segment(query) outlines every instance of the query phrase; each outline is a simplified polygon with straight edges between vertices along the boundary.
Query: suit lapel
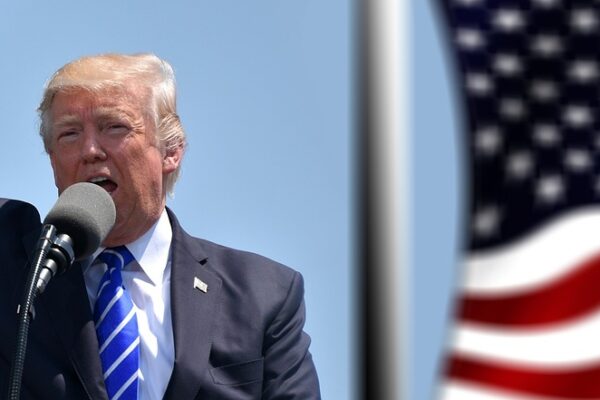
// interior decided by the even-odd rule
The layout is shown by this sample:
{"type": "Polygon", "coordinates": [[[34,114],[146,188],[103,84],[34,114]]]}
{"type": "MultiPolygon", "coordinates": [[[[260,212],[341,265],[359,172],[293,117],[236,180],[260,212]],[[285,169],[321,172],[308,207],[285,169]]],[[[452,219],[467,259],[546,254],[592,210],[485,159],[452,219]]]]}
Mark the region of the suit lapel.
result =
{"type": "Polygon", "coordinates": [[[75,262],[70,270],[63,275],[55,278],[42,295],[44,299],[37,303],[45,306],[45,312],[49,314],[55,330],[60,339],[79,378],[90,398],[95,399],[107,399],[100,360],[98,354],[98,344],[93,320],[90,309],[80,264],[75,262]]]}
{"type": "Polygon", "coordinates": [[[171,303],[175,350],[175,360],[173,372],[164,399],[181,400],[194,399],[200,388],[200,383],[207,372],[210,349],[212,328],[217,309],[221,285],[221,280],[205,266],[206,258],[197,245],[193,244],[193,239],[182,230],[173,214],[169,212],[173,230],[171,284],[171,303]]]}
{"type": "MultiPolygon", "coordinates": [[[[175,352],[174,368],[165,394],[164,399],[181,400],[194,399],[207,372],[210,350],[212,329],[217,310],[222,281],[215,273],[205,266],[207,259],[193,238],[185,233],[172,213],[168,209],[173,231],[171,283],[171,305],[175,352]],[[199,288],[195,284],[198,280],[202,283],[199,288]]],[[[80,263],[75,263],[67,273],[54,279],[41,296],[44,300],[36,302],[41,312],[47,313],[50,317],[51,323],[82,384],[91,399],[106,400],[107,396],[102,375],[102,369],[97,350],[98,344],[80,263]]],[[[33,235],[24,239],[24,244],[30,245],[37,238],[33,235]]]]}

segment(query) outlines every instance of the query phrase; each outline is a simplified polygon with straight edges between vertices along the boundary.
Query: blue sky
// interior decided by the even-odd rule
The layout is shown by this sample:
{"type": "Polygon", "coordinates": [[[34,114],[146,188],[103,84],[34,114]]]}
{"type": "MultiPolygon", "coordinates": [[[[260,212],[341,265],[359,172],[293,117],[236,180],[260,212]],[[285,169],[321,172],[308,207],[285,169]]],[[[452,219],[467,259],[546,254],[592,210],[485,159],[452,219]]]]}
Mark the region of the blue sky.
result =
{"type": "Polygon", "coordinates": [[[413,242],[410,285],[412,314],[409,322],[411,337],[411,364],[410,375],[412,386],[410,399],[425,400],[432,399],[436,392],[436,381],[443,362],[443,350],[449,334],[454,286],[460,278],[459,252],[462,242],[463,194],[460,190],[463,186],[460,156],[465,149],[460,148],[462,131],[461,120],[458,113],[462,111],[456,83],[451,81],[453,74],[451,54],[448,47],[449,40],[445,35],[444,22],[438,9],[431,6],[442,2],[438,0],[421,1],[414,0],[412,12],[412,47],[409,60],[413,72],[411,94],[412,114],[412,197],[412,224],[410,229],[413,242]]]}
{"type": "Polygon", "coordinates": [[[172,63],[177,77],[179,113],[188,135],[189,145],[175,196],[169,203],[189,233],[233,247],[260,253],[300,270],[305,279],[308,316],[306,329],[313,339],[311,349],[318,369],[324,399],[345,399],[351,396],[352,337],[351,290],[352,284],[351,233],[352,213],[351,138],[351,11],[349,1],[337,0],[186,1],[168,3],[155,1],[39,2],[25,1],[3,3],[0,12],[0,76],[3,143],[0,147],[0,167],[4,184],[0,196],[32,202],[44,216],[57,199],[50,167],[37,132],[37,106],[46,80],[58,67],[80,56],[108,52],[153,52],[172,63]]]}

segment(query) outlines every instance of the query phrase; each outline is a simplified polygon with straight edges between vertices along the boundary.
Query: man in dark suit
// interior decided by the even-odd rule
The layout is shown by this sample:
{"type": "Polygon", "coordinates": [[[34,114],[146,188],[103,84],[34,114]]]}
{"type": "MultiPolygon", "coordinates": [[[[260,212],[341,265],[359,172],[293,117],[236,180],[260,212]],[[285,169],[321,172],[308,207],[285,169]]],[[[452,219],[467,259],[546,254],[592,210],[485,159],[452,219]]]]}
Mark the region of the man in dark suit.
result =
{"type": "MultiPolygon", "coordinates": [[[[317,375],[308,349],[310,340],[303,330],[304,321],[303,283],[299,273],[258,255],[234,250],[189,236],[166,205],[166,194],[173,189],[185,148],[185,136],[176,112],[174,76],[170,65],[153,55],[109,55],[82,58],[62,67],[48,83],[40,108],[41,134],[52,165],[58,193],[75,183],[85,181],[99,184],[112,196],[116,207],[116,224],[92,258],[75,264],[69,271],[53,280],[35,306],[35,318],[32,323],[22,391],[23,398],[42,399],[232,399],[320,399],[317,375]],[[98,311],[103,288],[114,276],[114,267],[102,257],[106,252],[120,253],[123,245],[134,259],[118,269],[120,286],[108,306],[98,311]],[[118,320],[108,339],[103,338],[99,328],[123,299],[131,308],[132,319],[118,320]],[[117,342],[124,325],[135,324],[135,340],[107,364],[105,350],[117,342]],[[135,360],[135,373],[122,379],[113,393],[109,380],[119,374],[125,361],[135,360]]],[[[6,263],[2,265],[0,284],[5,301],[0,308],[2,384],[5,391],[16,321],[14,312],[26,277],[27,260],[39,229],[37,212],[23,202],[0,202],[0,238],[11,237],[0,249],[6,263]]]]}

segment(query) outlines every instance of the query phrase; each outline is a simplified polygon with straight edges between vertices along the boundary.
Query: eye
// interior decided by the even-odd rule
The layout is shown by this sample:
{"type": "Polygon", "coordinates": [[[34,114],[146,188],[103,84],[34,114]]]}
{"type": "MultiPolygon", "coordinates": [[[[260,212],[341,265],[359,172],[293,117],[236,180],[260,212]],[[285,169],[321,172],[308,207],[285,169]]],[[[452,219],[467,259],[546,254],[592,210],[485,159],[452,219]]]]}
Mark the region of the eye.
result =
{"type": "Polygon", "coordinates": [[[130,129],[128,125],[124,123],[116,122],[112,122],[114,123],[108,123],[105,128],[105,130],[108,134],[115,135],[119,135],[128,133],[130,129]]]}
{"type": "Polygon", "coordinates": [[[65,142],[74,141],[78,135],[79,133],[78,131],[74,130],[65,130],[60,132],[59,132],[57,136],[57,140],[61,142],[65,142]]]}

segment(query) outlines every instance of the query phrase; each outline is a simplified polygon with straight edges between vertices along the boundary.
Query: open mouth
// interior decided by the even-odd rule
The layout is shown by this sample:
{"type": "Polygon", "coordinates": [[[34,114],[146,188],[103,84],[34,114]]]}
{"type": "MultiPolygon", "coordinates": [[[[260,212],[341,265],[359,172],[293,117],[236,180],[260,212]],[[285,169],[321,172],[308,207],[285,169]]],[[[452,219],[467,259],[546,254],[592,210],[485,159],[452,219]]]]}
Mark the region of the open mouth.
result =
{"type": "Polygon", "coordinates": [[[108,193],[112,193],[116,190],[118,185],[113,181],[105,177],[96,177],[91,179],[88,181],[101,187],[107,191],[108,193]]]}

